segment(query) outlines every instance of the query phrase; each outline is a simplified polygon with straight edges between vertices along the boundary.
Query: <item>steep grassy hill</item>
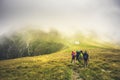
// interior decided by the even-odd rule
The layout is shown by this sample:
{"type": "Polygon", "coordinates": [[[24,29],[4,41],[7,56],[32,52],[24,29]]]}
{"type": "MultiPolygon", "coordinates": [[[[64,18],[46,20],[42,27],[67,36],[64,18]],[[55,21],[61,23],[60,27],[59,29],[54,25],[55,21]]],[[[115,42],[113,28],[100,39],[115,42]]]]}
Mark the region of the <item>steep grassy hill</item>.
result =
{"type": "Polygon", "coordinates": [[[118,49],[111,48],[107,48],[91,47],[86,47],[75,46],[75,45],[55,53],[43,55],[41,56],[27,57],[15,59],[7,60],[1,60],[0,63],[0,80],[120,80],[120,60],[119,55],[120,57],[120,50],[118,49]],[[74,65],[74,63],[70,63],[71,59],[71,52],[72,50],[76,50],[78,49],[87,50],[90,56],[89,65],[87,68],[84,68],[83,64],[83,60],[81,64],[80,65],[77,61],[74,65]]]}

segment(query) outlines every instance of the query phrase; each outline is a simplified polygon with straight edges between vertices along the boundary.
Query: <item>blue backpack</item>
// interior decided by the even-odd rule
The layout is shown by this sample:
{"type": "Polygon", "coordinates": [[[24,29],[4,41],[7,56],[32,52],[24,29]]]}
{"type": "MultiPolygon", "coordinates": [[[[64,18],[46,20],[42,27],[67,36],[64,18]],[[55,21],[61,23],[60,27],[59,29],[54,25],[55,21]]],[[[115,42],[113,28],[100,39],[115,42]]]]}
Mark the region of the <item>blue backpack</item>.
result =
{"type": "Polygon", "coordinates": [[[84,55],[84,59],[88,59],[88,54],[85,53],[84,55]]]}

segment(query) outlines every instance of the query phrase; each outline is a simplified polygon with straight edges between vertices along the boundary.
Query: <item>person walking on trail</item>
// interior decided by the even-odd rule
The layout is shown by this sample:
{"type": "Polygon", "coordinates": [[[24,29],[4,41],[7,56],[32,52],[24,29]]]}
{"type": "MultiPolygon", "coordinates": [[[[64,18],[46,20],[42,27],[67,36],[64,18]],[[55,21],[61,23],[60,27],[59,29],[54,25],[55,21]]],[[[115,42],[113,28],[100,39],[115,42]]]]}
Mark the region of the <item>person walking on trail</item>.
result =
{"type": "Polygon", "coordinates": [[[80,64],[80,51],[77,50],[76,53],[76,59],[80,64]]]}
{"type": "Polygon", "coordinates": [[[73,50],[71,56],[72,54],[72,58],[71,63],[74,61],[75,64],[75,60],[76,54],[73,50]]]}
{"type": "Polygon", "coordinates": [[[84,66],[87,67],[88,65],[89,56],[86,50],[83,55],[84,62],[84,66]]]}
{"type": "Polygon", "coordinates": [[[81,49],[80,54],[80,58],[82,61],[83,57],[83,51],[81,49]]]}
{"type": "Polygon", "coordinates": [[[81,60],[83,56],[81,55],[83,54],[81,50],[79,51],[78,49],[76,52],[76,59],[80,64],[81,61],[79,60],[81,60]]]}

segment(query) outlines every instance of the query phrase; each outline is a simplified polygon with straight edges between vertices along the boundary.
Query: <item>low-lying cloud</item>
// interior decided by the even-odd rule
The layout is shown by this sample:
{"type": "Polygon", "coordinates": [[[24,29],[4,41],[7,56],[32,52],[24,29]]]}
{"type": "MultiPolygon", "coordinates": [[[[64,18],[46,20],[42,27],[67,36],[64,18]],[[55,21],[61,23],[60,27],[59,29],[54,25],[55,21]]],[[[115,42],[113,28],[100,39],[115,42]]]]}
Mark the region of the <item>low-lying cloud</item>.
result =
{"type": "Polygon", "coordinates": [[[118,42],[120,41],[120,37],[119,33],[120,27],[119,20],[120,22],[120,5],[119,7],[120,1],[118,0],[58,0],[33,0],[1,0],[0,5],[0,34],[7,33],[14,31],[27,26],[29,29],[28,25],[32,26],[32,25],[37,28],[41,28],[48,29],[52,27],[66,34],[71,35],[77,32],[80,32],[84,34],[88,34],[92,32],[95,32],[98,37],[103,38],[101,39],[106,40],[118,42]]]}

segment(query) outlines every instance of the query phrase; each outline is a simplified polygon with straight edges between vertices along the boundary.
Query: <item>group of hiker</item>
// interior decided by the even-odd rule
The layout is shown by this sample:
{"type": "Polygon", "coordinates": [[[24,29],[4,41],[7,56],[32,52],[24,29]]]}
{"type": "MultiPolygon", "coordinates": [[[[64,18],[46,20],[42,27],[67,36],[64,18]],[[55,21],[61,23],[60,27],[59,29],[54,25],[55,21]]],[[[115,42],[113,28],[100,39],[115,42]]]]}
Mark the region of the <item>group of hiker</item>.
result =
{"type": "Polygon", "coordinates": [[[87,52],[88,51],[84,51],[84,53],[82,50],[78,50],[76,51],[72,51],[72,55],[71,53],[72,57],[71,63],[74,62],[74,64],[77,60],[79,63],[83,63],[81,62],[84,61],[84,66],[87,67],[89,58],[89,56],[87,52]]]}

